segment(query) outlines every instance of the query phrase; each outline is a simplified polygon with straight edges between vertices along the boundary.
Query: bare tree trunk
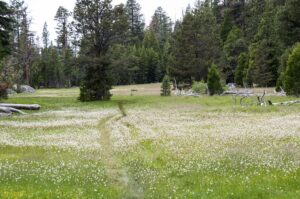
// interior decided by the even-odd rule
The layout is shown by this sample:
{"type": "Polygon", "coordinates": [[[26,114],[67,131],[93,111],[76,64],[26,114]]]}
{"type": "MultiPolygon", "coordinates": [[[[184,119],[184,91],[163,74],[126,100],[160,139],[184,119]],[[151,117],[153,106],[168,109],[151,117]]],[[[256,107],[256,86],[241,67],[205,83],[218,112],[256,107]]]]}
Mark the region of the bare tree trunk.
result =
{"type": "Polygon", "coordinates": [[[8,104],[0,103],[0,108],[2,107],[6,108],[5,107],[15,108],[16,109],[31,110],[38,110],[42,107],[40,105],[36,104],[29,105],[23,104],[8,104]]]}

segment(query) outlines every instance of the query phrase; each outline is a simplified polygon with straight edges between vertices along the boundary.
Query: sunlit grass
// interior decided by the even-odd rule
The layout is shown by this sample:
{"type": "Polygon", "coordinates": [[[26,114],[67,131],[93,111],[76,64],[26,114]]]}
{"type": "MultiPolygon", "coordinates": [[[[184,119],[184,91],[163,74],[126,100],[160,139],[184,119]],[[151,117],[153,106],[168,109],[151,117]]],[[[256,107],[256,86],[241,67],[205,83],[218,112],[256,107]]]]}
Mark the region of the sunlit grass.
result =
{"type": "MultiPolygon", "coordinates": [[[[76,99],[79,93],[78,88],[68,89],[50,89],[40,90],[33,94],[25,94],[13,96],[5,102],[20,103],[37,103],[42,105],[41,111],[28,111],[28,115],[0,118],[0,198],[300,198],[300,105],[281,107],[242,107],[230,97],[159,97],[159,84],[118,87],[114,91],[114,95],[111,101],[82,103],[76,99]],[[131,96],[130,90],[134,87],[141,92],[131,96]]],[[[293,98],[272,97],[272,101],[285,101],[293,98]]]]}

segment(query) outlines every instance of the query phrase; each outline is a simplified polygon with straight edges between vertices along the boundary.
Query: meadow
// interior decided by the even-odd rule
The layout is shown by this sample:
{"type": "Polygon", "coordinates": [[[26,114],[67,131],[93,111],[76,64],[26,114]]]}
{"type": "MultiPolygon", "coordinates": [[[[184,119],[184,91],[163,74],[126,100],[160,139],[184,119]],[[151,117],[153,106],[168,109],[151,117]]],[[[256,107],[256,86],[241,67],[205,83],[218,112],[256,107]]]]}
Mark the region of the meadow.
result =
{"type": "MultiPolygon", "coordinates": [[[[16,115],[12,117],[0,118],[0,198],[126,198],[246,198],[300,198],[300,105],[276,107],[266,106],[242,107],[234,102],[232,98],[223,96],[209,97],[205,96],[197,97],[159,97],[159,84],[151,85],[127,86],[117,87],[112,91],[114,95],[111,101],[84,103],[78,102],[79,89],[42,89],[33,94],[23,94],[12,96],[5,102],[18,103],[37,103],[43,107],[40,111],[29,112],[25,115],[16,115]],[[131,95],[132,88],[136,91],[131,95]]],[[[285,101],[287,97],[271,97],[273,101],[285,101]]]]}

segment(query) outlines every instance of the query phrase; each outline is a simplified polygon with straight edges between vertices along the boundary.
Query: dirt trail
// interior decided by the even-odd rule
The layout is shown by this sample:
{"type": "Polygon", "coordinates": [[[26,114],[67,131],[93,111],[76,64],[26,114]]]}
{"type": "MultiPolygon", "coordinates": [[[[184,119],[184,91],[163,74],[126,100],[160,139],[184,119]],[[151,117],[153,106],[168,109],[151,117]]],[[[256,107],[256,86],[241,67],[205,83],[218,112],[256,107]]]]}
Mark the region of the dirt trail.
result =
{"type": "Polygon", "coordinates": [[[113,145],[111,139],[111,131],[109,123],[114,123],[119,121],[123,116],[113,115],[100,120],[98,126],[99,132],[100,130],[101,136],[100,143],[103,149],[103,159],[106,169],[109,180],[112,184],[114,186],[119,190],[121,194],[121,198],[130,199],[143,199],[144,197],[143,190],[138,184],[130,175],[127,168],[123,165],[122,161],[115,153],[113,149],[113,145]]]}

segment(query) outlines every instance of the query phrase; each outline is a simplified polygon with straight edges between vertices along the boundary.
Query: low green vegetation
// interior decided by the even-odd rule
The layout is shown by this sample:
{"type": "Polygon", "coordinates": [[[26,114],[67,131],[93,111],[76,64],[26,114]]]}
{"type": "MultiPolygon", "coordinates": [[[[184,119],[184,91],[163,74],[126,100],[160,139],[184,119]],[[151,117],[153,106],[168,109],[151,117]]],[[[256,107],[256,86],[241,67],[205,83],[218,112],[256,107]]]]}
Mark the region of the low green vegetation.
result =
{"type": "MultiPolygon", "coordinates": [[[[216,96],[210,97],[159,97],[160,85],[142,85],[140,86],[117,87],[111,92],[115,94],[110,101],[81,103],[77,99],[80,89],[53,89],[39,90],[34,94],[21,94],[12,96],[4,102],[21,103],[40,103],[42,107],[41,111],[30,112],[26,115],[0,118],[0,198],[8,199],[21,198],[273,198],[300,198],[300,167],[299,163],[300,133],[299,105],[279,107],[242,107],[234,102],[232,98],[216,96]],[[142,95],[130,96],[130,88],[139,88],[146,87],[151,94],[153,89],[157,90],[157,95],[147,95],[146,90],[142,95]],[[127,89],[128,93],[123,95],[122,89],[127,89]]],[[[287,97],[270,97],[274,102],[287,101],[287,97]]]]}

